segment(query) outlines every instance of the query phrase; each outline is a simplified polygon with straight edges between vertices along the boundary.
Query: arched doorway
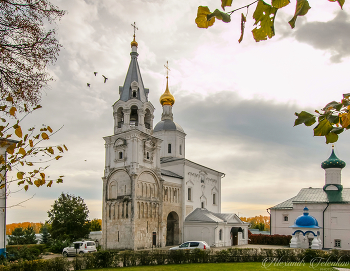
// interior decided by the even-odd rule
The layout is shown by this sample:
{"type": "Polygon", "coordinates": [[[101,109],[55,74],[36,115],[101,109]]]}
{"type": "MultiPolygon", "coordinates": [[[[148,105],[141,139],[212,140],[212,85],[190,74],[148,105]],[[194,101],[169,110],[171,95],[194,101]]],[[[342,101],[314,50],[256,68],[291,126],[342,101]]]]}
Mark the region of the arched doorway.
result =
{"type": "Polygon", "coordinates": [[[176,245],[179,244],[179,217],[177,213],[173,211],[174,212],[170,212],[167,218],[167,227],[166,242],[166,246],[176,245]]]}
{"type": "Polygon", "coordinates": [[[231,231],[231,246],[235,246],[238,245],[238,233],[240,232],[242,233],[243,231],[241,227],[232,227],[230,233],[231,231]]]}

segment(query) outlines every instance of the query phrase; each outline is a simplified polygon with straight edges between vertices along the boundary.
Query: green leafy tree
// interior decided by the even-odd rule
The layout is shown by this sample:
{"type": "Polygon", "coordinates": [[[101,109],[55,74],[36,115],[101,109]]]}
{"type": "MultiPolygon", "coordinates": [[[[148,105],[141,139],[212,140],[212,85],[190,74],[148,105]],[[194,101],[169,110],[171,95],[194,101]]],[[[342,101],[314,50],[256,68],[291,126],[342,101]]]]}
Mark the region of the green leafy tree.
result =
{"type": "Polygon", "coordinates": [[[90,223],[90,231],[101,231],[102,229],[101,224],[101,220],[99,219],[93,219],[90,223]]]}
{"type": "MultiPolygon", "coordinates": [[[[226,23],[231,22],[231,17],[233,13],[239,10],[246,9],[246,14],[241,13],[241,35],[238,40],[240,43],[243,39],[245,26],[249,7],[256,4],[255,10],[253,14],[254,24],[256,27],[251,31],[256,42],[264,40],[271,39],[275,34],[274,26],[276,15],[278,10],[285,7],[290,4],[290,0],[272,0],[267,3],[262,0],[256,0],[251,2],[246,5],[237,8],[231,11],[226,12],[225,7],[232,7],[232,0],[221,0],[221,7],[224,11],[217,9],[212,13],[207,6],[199,6],[195,22],[199,28],[208,28],[214,24],[216,19],[220,20],[226,23]]],[[[307,0],[297,0],[295,12],[288,23],[293,30],[298,16],[305,16],[310,8],[311,8],[307,0]]],[[[338,2],[341,8],[342,8],[346,0],[328,0],[331,2],[338,2]]]]}
{"type": "Polygon", "coordinates": [[[49,244],[50,242],[50,237],[48,227],[45,223],[45,225],[43,225],[40,231],[40,232],[42,236],[41,243],[44,244],[49,244]]]}
{"type": "Polygon", "coordinates": [[[51,229],[50,234],[53,239],[66,240],[68,239],[72,241],[76,240],[80,238],[86,238],[90,231],[90,224],[88,218],[89,211],[87,206],[84,201],[81,197],[68,194],[62,193],[58,199],[53,203],[51,210],[48,211],[49,223],[51,223],[51,229]]]}
{"type": "Polygon", "coordinates": [[[28,226],[28,227],[24,229],[21,227],[15,228],[12,232],[12,233],[9,237],[9,244],[12,245],[34,244],[38,243],[37,242],[36,239],[35,232],[32,226],[28,226]]]}
{"type": "Polygon", "coordinates": [[[24,232],[22,227],[18,227],[13,230],[11,235],[8,236],[9,240],[9,245],[15,245],[24,244],[24,232]]]}
{"type": "Polygon", "coordinates": [[[323,108],[319,110],[315,110],[316,114],[312,114],[305,111],[298,113],[294,114],[298,117],[295,121],[294,126],[298,125],[303,124],[307,126],[311,126],[317,123],[313,129],[314,133],[314,136],[325,136],[326,142],[327,144],[336,142],[342,132],[350,128],[350,93],[346,93],[348,94],[343,94],[343,99],[339,102],[333,101],[329,103],[323,108]]]}

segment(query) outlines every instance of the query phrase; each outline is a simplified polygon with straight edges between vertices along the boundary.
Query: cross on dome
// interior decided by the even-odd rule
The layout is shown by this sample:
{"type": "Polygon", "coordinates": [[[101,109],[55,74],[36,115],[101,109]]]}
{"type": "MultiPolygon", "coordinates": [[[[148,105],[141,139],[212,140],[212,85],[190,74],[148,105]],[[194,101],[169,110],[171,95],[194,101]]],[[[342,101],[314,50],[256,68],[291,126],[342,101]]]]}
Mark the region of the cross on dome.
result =
{"type": "Polygon", "coordinates": [[[133,22],[135,23],[130,25],[134,28],[134,33],[133,38],[134,38],[132,42],[131,43],[131,47],[136,46],[137,48],[138,44],[135,39],[136,37],[136,30],[138,30],[138,28],[136,26],[136,22],[133,22]]]}

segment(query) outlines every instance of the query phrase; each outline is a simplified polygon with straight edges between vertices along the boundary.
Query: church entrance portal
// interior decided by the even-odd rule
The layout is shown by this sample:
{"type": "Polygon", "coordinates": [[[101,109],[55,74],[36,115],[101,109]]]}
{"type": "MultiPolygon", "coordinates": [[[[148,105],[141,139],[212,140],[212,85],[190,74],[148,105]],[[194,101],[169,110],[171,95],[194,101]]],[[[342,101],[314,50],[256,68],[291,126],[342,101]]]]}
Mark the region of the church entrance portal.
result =
{"type": "Polygon", "coordinates": [[[238,233],[240,232],[242,233],[243,231],[241,227],[232,227],[231,230],[231,246],[235,246],[238,245],[238,233]]]}
{"type": "Polygon", "coordinates": [[[176,245],[179,244],[179,218],[177,213],[173,211],[174,212],[170,212],[167,218],[167,227],[166,242],[166,246],[176,245]]]}

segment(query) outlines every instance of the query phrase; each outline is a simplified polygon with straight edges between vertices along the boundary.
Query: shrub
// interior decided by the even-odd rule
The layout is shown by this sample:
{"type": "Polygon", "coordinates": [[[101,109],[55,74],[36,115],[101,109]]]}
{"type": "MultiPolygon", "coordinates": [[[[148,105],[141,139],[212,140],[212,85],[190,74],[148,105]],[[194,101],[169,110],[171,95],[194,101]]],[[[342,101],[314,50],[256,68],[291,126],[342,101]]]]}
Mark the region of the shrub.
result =
{"type": "Polygon", "coordinates": [[[72,243],[68,240],[64,241],[60,240],[52,240],[50,248],[51,252],[58,253],[62,253],[62,252],[64,248],[69,246],[72,243]]]}
{"type": "Polygon", "coordinates": [[[253,244],[272,245],[285,245],[285,246],[289,245],[290,241],[292,237],[291,235],[277,235],[279,234],[274,235],[254,234],[249,234],[248,232],[249,244],[253,244]]]}

